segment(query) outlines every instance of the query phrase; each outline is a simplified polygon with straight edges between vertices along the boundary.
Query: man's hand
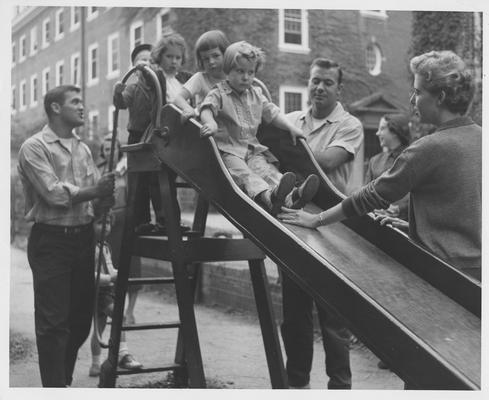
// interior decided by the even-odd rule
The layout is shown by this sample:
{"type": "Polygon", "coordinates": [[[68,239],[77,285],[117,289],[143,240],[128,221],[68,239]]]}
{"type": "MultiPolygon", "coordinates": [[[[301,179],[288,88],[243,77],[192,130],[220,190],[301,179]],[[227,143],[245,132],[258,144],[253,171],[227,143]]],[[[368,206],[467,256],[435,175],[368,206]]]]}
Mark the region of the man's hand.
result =
{"type": "Polygon", "coordinates": [[[200,128],[201,137],[205,137],[212,136],[217,133],[218,129],[218,126],[216,122],[214,121],[210,122],[208,122],[202,125],[201,130],[200,128]]]}
{"type": "Polygon", "coordinates": [[[121,82],[117,82],[114,87],[114,94],[120,95],[121,94],[122,94],[126,87],[126,85],[125,84],[121,82]]]}
{"type": "Polygon", "coordinates": [[[111,172],[103,175],[102,176],[97,183],[95,189],[98,198],[99,197],[100,198],[109,196],[113,196],[114,192],[115,184],[115,172],[111,172]]]}
{"type": "Polygon", "coordinates": [[[297,143],[297,138],[305,138],[305,137],[301,129],[292,125],[289,129],[292,139],[294,145],[298,144],[297,143]]]}

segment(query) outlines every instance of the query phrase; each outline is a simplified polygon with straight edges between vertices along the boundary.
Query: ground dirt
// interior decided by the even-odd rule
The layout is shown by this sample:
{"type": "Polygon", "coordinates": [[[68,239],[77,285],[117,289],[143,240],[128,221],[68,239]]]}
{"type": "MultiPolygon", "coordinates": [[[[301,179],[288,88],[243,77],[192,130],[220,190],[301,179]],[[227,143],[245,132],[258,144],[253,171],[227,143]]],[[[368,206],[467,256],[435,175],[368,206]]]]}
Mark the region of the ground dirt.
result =
{"type": "MultiPolygon", "coordinates": [[[[260,329],[256,316],[226,308],[221,305],[208,307],[197,304],[195,310],[202,356],[208,388],[244,389],[269,389],[271,386],[260,329]]],[[[10,341],[9,386],[13,388],[25,387],[36,388],[41,386],[38,368],[34,329],[32,277],[27,261],[25,250],[12,245],[11,252],[10,296],[10,341]]],[[[389,370],[382,370],[377,368],[378,359],[361,343],[357,343],[351,350],[351,359],[353,378],[353,389],[403,389],[403,382],[389,370]]],[[[173,361],[177,332],[159,331],[127,332],[130,351],[147,367],[152,367],[173,361]]],[[[143,291],[138,298],[136,309],[137,322],[160,322],[179,319],[173,295],[155,291],[143,291]]],[[[171,377],[160,373],[124,376],[118,377],[117,387],[159,388],[172,387],[171,377]]],[[[98,379],[89,377],[88,372],[91,360],[89,340],[80,349],[72,387],[83,388],[97,388],[98,379]]],[[[326,389],[326,381],[323,364],[324,356],[320,339],[315,340],[315,355],[311,377],[311,388],[316,389],[326,389]]]]}

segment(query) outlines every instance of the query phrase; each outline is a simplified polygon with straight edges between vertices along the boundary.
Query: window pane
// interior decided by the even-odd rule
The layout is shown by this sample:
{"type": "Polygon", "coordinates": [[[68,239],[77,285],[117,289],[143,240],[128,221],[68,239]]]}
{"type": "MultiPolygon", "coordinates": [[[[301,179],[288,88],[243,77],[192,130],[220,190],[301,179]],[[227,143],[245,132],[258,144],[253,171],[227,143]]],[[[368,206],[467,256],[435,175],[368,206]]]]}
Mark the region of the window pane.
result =
{"type": "Polygon", "coordinates": [[[284,107],[285,113],[288,113],[293,111],[297,111],[302,109],[302,94],[300,93],[296,93],[286,92],[285,95],[285,102],[284,107]]]}
{"type": "Polygon", "coordinates": [[[284,12],[284,43],[301,44],[302,42],[302,25],[301,10],[286,9],[284,12]]]}

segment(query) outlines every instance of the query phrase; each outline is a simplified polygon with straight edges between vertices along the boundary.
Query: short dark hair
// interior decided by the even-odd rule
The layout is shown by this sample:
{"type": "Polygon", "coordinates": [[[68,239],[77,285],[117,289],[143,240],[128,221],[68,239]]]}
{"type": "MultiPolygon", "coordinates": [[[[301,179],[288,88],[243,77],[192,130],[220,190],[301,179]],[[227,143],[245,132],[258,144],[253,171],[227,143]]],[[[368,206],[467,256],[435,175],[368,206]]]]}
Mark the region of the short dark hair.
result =
{"type": "Polygon", "coordinates": [[[318,58],[314,59],[310,67],[311,72],[312,68],[316,66],[321,68],[328,69],[336,69],[338,72],[338,84],[341,84],[343,75],[343,71],[338,63],[332,60],[324,58],[318,58]]]}
{"type": "Polygon", "coordinates": [[[141,44],[135,47],[131,53],[131,63],[134,64],[136,58],[139,53],[143,51],[147,51],[151,52],[152,48],[152,46],[153,45],[144,43],[145,44],[141,44]]]}
{"type": "Polygon", "coordinates": [[[213,30],[203,33],[197,40],[195,46],[195,50],[198,67],[203,70],[203,65],[201,57],[199,52],[211,50],[217,48],[220,50],[223,55],[230,43],[226,36],[222,31],[218,30],[213,30]]]}
{"type": "Polygon", "coordinates": [[[49,120],[53,114],[53,112],[51,108],[51,104],[54,103],[63,104],[65,100],[65,94],[69,92],[73,92],[80,93],[81,91],[80,87],[73,85],[61,85],[49,90],[44,97],[44,109],[49,120]]]}
{"type": "Polygon", "coordinates": [[[402,145],[407,145],[411,142],[410,127],[410,119],[408,115],[401,113],[394,114],[386,114],[382,117],[387,123],[390,132],[396,135],[399,139],[402,145]]]}

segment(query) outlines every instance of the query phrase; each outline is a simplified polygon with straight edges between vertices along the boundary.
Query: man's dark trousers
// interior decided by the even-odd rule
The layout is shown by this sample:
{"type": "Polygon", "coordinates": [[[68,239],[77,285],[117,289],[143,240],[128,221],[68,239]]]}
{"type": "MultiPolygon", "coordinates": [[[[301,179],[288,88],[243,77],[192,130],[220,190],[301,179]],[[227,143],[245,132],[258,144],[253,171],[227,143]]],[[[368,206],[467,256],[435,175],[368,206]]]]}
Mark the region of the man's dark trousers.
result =
{"type": "Polygon", "coordinates": [[[47,387],[63,387],[71,385],[76,358],[79,349],[89,335],[94,302],[94,235],[92,225],[80,232],[69,233],[55,232],[39,224],[33,224],[28,244],[28,259],[33,274],[35,313],[35,327],[42,386],[47,387]]]}
{"type": "MultiPolygon", "coordinates": [[[[313,299],[288,277],[282,273],[283,323],[281,327],[281,331],[287,357],[286,367],[289,385],[296,387],[300,387],[308,384],[310,380],[310,372],[312,367],[313,349],[313,299]]],[[[350,334],[348,330],[337,316],[329,310],[317,307],[320,327],[322,332],[323,344],[326,355],[326,372],[329,377],[328,389],[351,389],[351,374],[349,354],[350,334]]]]}

